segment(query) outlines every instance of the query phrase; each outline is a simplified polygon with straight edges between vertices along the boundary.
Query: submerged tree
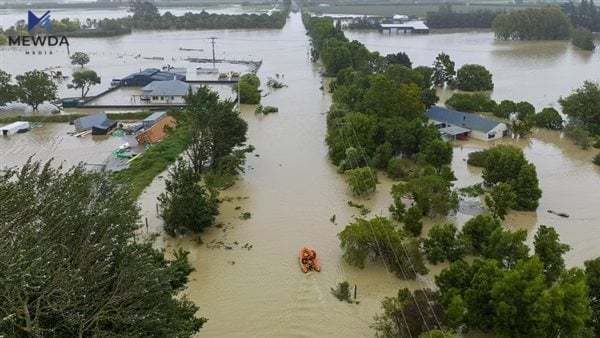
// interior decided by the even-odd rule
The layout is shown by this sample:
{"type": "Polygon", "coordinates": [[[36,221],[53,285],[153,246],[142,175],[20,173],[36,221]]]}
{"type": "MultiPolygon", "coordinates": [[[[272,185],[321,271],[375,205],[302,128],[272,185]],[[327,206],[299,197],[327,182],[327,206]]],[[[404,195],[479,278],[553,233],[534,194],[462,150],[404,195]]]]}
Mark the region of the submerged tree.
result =
{"type": "Polygon", "coordinates": [[[41,71],[36,70],[30,71],[16,77],[18,88],[17,92],[20,100],[24,103],[30,104],[35,112],[39,105],[44,102],[56,99],[57,91],[57,85],[52,80],[49,75],[41,71]]]}
{"type": "Polygon", "coordinates": [[[79,65],[82,68],[87,64],[90,62],[90,58],[88,54],[83,52],[75,52],[74,54],[70,56],[71,62],[71,64],[75,65],[79,65]]]}
{"type": "Polygon", "coordinates": [[[437,329],[441,329],[440,325],[445,322],[445,315],[443,307],[436,300],[435,294],[429,289],[420,289],[413,292],[405,288],[399,290],[396,297],[386,297],[382,302],[383,313],[375,316],[375,321],[372,326],[377,332],[377,337],[385,338],[406,337],[418,337],[430,330],[437,329]]]}
{"type": "Polygon", "coordinates": [[[17,100],[17,87],[11,84],[11,75],[1,70],[0,71],[0,106],[2,106],[13,101],[17,100]]]}
{"type": "Polygon", "coordinates": [[[217,93],[204,86],[195,91],[190,90],[186,98],[186,112],[185,116],[189,122],[190,143],[187,149],[187,154],[190,160],[192,167],[196,174],[202,174],[207,170],[220,171],[231,173],[237,173],[240,165],[244,163],[246,152],[253,150],[246,146],[247,123],[239,116],[239,112],[235,108],[235,103],[229,100],[221,100],[217,93]]]}
{"type": "Polygon", "coordinates": [[[350,169],[345,172],[347,182],[354,195],[361,196],[366,195],[375,191],[377,182],[376,172],[369,167],[361,167],[363,168],[350,169]]]}
{"type": "Polygon", "coordinates": [[[452,84],[456,73],[455,68],[455,64],[450,58],[450,56],[444,53],[440,53],[436,58],[433,65],[433,82],[435,86],[442,87],[446,84],[452,84]]]}
{"type": "Polygon", "coordinates": [[[194,317],[198,307],[179,295],[191,270],[185,253],[177,252],[174,261],[165,260],[163,253],[154,249],[150,243],[135,241],[135,235],[140,217],[135,199],[130,196],[126,186],[117,185],[106,174],[86,172],[82,167],[53,169],[50,164],[28,162],[19,170],[10,170],[0,175],[0,267],[0,297],[2,301],[0,308],[0,334],[12,337],[50,336],[71,337],[113,336],[172,336],[188,337],[198,332],[206,319],[194,317]]]}
{"type": "Polygon", "coordinates": [[[366,258],[381,259],[388,268],[402,278],[409,279],[415,279],[418,274],[425,274],[427,271],[422,258],[417,241],[408,237],[402,230],[397,229],[389,219],[382,217],[376,217],[370,220],[362,219],[358,219],[354,222],[347,225],[345,229],[337,235],[341,241],[340,245],[344,251],[344,259],[350,264],[364,269],[366,258]]]}
{"type": "Polygon", "coordinates": [[[196,233],[200,232],[206,227],[211,226],[214,222],[214,218],[218,211],[216,200],[212,197],[205,187],[200,184],[200,176],[195,173],[193,169],[186,160],[181,159],[169,170],[169,176],[165,182],[165,191],[159,197],[161,208],[161,215],[165,224],[165,231],[171,235],[175,235],[177,233],[190,231],[196,233]]]}
{"type": "Polygon", "coordinates": [[[100,78],[95,71],[91,70],[83,70],[79,71],[73,73],[72,84],[69,84],[69,88],[77,89],[81,89],[81,97],[85,98],[92,86],[102,83],[100,78]]]}
{"type": "Polygon", "coordinates": [[[456,82],[456,86],[459,90],[468,91],[486,91],[493,90],[494,86],[492,79],[492,75],[484,66],[475,64],[465,64],[457,71],[456,82]]]}

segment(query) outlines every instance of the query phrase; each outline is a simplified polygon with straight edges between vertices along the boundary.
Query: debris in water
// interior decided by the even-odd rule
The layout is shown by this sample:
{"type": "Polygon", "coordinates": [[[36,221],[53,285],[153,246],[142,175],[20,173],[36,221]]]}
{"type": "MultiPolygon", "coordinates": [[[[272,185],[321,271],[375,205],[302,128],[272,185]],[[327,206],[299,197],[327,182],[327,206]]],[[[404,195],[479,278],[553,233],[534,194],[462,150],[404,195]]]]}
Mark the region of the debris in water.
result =
{"type": "Polygon", "coordinates": [[[237,206],[236,205],[235,210],[240,210],[241,208],[241,206],[237,206]]]}
{"type": "Polygon", "coordinates": [[[250,219],[252,215],[251,214],[250,212],[245,212],[240,215],[240,219],[245,220],[250,219]]]}
{"type": "Polygon", "coordinates": [[[548,213],[552,214],[565,218],[569,218],[570,216],[570,215],[565,213],[561,213],[551,210],[547,210],[548,213]]]}
{"type": "Polygon", "coordinates": [[[347,203],[350,207],[356,208],[359,209],[361,215],[364,216],[370,213],[372,211],[365,206],[361,204],[355,203],[354,202],[349,200],[347,203]]]}

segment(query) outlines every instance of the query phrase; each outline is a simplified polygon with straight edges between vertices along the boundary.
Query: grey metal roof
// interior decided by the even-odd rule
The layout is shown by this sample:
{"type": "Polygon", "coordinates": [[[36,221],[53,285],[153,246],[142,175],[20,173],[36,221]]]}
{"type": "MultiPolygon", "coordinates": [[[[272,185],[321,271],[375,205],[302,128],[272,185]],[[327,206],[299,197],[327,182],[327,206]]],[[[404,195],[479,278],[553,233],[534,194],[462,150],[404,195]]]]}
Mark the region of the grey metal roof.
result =
{"type": "Polygon", "coordinates": [[[168,80],[166,81],[154,81],[141,89],[145,95],[154,96],[183,96],[187,94],[189,90],[190,85],[182,81],[176,80],[168,80]]]}
{"type": "Polygon", "coordinates": [[[478,115],[464,112],[461,112],[437,106],[433,106],[424,113],[428,118],[432,120],[449,124],[482,132],[487,132],[491,130],[502,122],[499,122],[484,118],[478,115]]]}
{"type": "Polygon", "coordinates": [[[74,122],[75,127],[77,131],[80,131],[90,129],[94,126],[103,124],[108,118],[107,117],[106,113],[97,113],[97,114],[85,116],[77,119],[74,122]]]}
{"type": "Polygon", "coordinates": [[[150,115],[143,120],[143,122],[154,122],[166,116],[166,111],[158,111],[160,112],[155,112],[150,115]]]}
{"type": "Polygon", "coordinates": [[[457,126],[450,126],[448,127],[447,127],[439,129],[439,132],[443,134],[454,136],[464,134],[470,132],[471,130],[469,129],[457,126]]]}

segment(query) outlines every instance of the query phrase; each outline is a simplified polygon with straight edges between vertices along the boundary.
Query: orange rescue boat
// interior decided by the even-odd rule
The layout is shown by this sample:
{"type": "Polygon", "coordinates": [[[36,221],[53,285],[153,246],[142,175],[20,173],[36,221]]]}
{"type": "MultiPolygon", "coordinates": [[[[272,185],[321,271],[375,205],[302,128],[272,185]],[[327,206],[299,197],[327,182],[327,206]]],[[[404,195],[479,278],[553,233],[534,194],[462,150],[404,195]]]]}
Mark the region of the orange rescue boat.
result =
{"type": "Polygon", "coordinates": [[[301,247],[299,254],[299,261],[301,266],[301,270],[305,273],[312,270],[319,272],[320,270],[320,265],[317,259],[316,251],[309,247],[301,247]]]}

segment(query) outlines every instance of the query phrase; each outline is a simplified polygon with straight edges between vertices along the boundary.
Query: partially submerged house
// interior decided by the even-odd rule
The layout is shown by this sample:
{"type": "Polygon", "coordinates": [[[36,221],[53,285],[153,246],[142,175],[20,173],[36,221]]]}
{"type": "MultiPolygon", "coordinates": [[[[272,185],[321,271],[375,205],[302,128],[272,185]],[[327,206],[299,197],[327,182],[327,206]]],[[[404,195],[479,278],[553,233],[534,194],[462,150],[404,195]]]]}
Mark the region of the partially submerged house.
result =
{"type": "Polygon", "coordinates": [[[432,123],[434,123],[444,137],[451,139],[466,139],[469,137],[485,141],[496,140],[508,135],[509,131],[505,123],[482,117],[476,114],[457,111],[442,107],[437,106],[433,106],[424,113],[432,123]]]}
{"type": "Polygon", "coordinates": [[[92,135],[106,135],[112,131],[117,125],[117,121],[106,119],[106,120],[99,124],[93,126],[92,129],[92,135]]]}
{"type": "Polygon", "coordinates": [[[31,127],[29,122],[19,121],[0,127],[0,134],[4,136],[13,135],[13,134],[22,133],[30,130],[31,127]]]}
{"type": "Polygon", "coordinates": [[[176,128],[176,119],[170,116],[164,116],[157,121],[150,127],[139,133],[136,137],[137,142],[142,145],[143,144],[152,144],[157,143],[161,141],[166,137],[166,133],[167,129],[176,128]]]}
{"type": "Polygon", "coordinates": [[[185,100],[184,98],[188,93],[191,87],[188,83],[175,79],[162,81],[154,81],[142,88],[141,100],[147,103],[156,104],[184,104],[185,100]]]}
{"type": "Polygon", "coordinates": [[[159,121],[167,116],[167,114],[164,110],[159,112],[155,112],[153,113],[142,121],[142,125],[144,129],[148,129],[151,127],[159,121]]]}
{"type": "Polygon", "coordinates": [[[132,74],[120,80],[120,86],[126,86],[143,87],[155,81],[167,81],[175,79],[181,81],[185,81],[186,76],[179,73],[172,72],[168,71],[162,71],[158,69],[154,68],[149,68],[144,70],[137,73],[132,74]]]}
{"type": "Polygon", "coordinates": [[[85,116],[77,119],[73,121],[75,128],[76,132],[81,132],[91,130],[93,135],[103,135],[107,134],[116,127],[117,123],[118,122],[108,119],[106,113],[99,113],[91,115],[85,116]]]}

